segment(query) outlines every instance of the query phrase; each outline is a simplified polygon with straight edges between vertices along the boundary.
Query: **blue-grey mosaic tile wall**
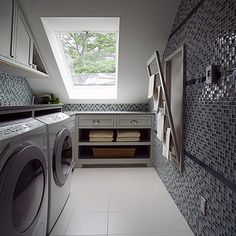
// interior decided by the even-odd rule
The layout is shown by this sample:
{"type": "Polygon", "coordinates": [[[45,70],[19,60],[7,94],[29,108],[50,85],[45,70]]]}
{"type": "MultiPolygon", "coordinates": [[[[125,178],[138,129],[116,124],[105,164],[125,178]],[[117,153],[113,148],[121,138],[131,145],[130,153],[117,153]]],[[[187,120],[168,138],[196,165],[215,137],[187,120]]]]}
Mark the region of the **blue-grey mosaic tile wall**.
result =
{"type": "Polygon", "coordinates": [[[171,33],[173,33],[176,29],[188,16],[194,8],[195,7],[202,1],[200,0],[184,0],[186,1],[181,1],[178,12],[177,13],[174,24],[173,25],[171,33]]]}
{"type": "Polygon", "coordinates": [[[130,111],[145,112],[149,110],[149,104],[65,104],[63,108],[66,111],[130,111]]]}
{"type": "MultiPolygon", "coordinates": [[[[27,81],[23,78],[16,76],[11,75],[0,71],[0,106],[10,106],[27,105],[31,105],[32,102],[33,92],[27,81]]],[[[136,111],[145,112],[149,110],[149,104],[65,104],[63,108],[66,111],[136,111]]]]}
{"type": "MultiPolygon", "coordinates": [[[[164,59],[182,45],[186,45],[186,55],[185,59],[186,69],[185,113],[184,128],[184,146],[185,152],[184,169],[182,173],[177,170],[174,164],[165,159],[162,155],[162,145],[156,138],[154,153],[156,161],[155,166],[161,178],[195,235],[200,236],[236,236],[236,230],[236,74],[231,75],[236,65],[236,0],[182,0],[173,27],[171,34],[164,53],[164,59]],[[210,85],[205,84],[205,69],[210,63],[218,66],[222,77],[210,85]],[[200,196],[204,197],[207,201],[206,216],[200,212],[200,196]]],[[[149,105],[152,107],[152,100],[149,105]]]]}
{"type": "Polygon", "coordinates": [[[26,105],[30,105],[32,101],[33,93],[33,92],[28,83],[24,78],[19,77],[8,74],[0,71],[0,106],[11,106],[26,105]]]}

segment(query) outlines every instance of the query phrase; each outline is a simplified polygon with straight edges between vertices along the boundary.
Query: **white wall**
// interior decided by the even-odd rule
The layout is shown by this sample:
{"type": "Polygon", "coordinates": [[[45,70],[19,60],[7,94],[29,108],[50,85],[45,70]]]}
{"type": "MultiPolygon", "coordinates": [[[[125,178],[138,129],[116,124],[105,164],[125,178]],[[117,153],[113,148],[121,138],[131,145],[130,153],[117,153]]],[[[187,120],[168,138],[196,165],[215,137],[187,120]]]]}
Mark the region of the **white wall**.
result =
{"type": "Polygon", "coordinates": [[[148,79],[145,65],[147,60],[156,49],[163,53],[178,7],[180,0],[20,0],[22,7],[36,40],[50,75],[50,79],[46,80],[28,80],[35,93],[39,93],[52,92],[59,96],[64,103],[143,103],[147,102],[147,97],[148,79]],[[116,16],[120,17],[120,36],[119,59],[118,84],[118,99],[114,100],[70,100],[68,96],[49,44],[47,37],[41,22],[40,17],[51,17],[49,16],[58,17],[66,16],[95,17],[105,16],[108,17],[116,16]]]}

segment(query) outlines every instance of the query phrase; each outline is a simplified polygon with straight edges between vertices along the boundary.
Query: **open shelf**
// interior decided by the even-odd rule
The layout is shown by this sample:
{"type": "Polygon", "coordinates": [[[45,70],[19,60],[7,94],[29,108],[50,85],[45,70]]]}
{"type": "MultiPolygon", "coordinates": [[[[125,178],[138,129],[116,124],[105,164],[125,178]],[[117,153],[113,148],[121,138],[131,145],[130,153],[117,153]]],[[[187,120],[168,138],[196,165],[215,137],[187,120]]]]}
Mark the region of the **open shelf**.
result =
{"type": "Polygon", "coordinates": [[[115,141],[111,142],[80,142],[79,145],[82,146],[105,146],[103,145],[108,146],[130,146],[131,144],[136,146],[151,145],[151,142],[145,142],[141,141],[137,142],[120,142],[115,141]]]}
{"type": "Polygon", "coordinates": [[[4,58],[0,56],[0,70],[4,72],[18,76],[20,76],[31,79],[32,78],[39,78],[41,79],[46,78],[44,79],[49,78],[49,75],[47,73],[31,68],[33,67],[26,66],[22,64],[16,62],[12,60],[4,58]]]}
{"type": "MultiPolygon", "coordinates": [[[[116,128],[118,129],[107,129],[105,130],[110,130],[114,131],[114,138],[113,142],[106,142],[106,144],[104,142],[89,142],[89,131],[90,133],[91,129],[80,129],[79,136],[79,141],[80,145],[91,145],[91,143],[94,144],[101,145],[100,143],[104,143],[103,145],[119,145],[123,145],[123,143],[127,143],[129,142],[120,142],[116,141],[116,131],[120,130],[124,130],[125,129],[120,129],[116,128]]],[[[148,142],[150,144],[151,137],[150,130],[150,129],[137,129],[140,133],[141,134],[140,139],[140,141],[136,142],[129,141],[130,144],[131,142],[133,145],[137,145],[134,143],[145,143],[145,146],[148,142]]]]}
{"type": "MultiPolygon", "coordinates": [[[[118,159],[145,159],[149,158],[150,154],[150,147],[148,146],[132,146],[132,147],[136,148],[134,157],[98,157],[94,157],[92,148],[94,148],[91,146],[80,146],[79,155],[81,160],[82,159],[118,159]]],[[[118,146],[121,148],[128,147],[126,146],[118,146]]],[[[108,146],[101,146],[102,148],[106,148],[108,146]]]]}

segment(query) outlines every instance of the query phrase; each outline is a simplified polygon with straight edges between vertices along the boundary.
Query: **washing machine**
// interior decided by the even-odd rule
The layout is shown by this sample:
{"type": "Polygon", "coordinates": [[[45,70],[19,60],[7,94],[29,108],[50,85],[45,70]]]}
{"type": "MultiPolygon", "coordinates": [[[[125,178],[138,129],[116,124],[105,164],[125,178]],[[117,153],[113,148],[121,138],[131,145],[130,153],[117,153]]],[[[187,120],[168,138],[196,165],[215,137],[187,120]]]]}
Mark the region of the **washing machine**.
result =
{"type": "Polygon", "coordinates": [[[48,197],[48,177],[47,154],[47,148],[46,125],[32,118],[15,121],[0,123],[0,236],[46,236],[47,219],[48,197]]]}
{"type": "Polygon", "coordinates": [[[61,112],[37,117],[35,118],[47,125],[48,139],[48,149],[49,183],[49,192],[48,219],[47,234],[51,231],[62,211],[66,203],[70,193],[71,183],[71,175],[74,164],[73,152],[72,148],[74,131],[75,131],[75,118],[67,115],[61,112]]]}

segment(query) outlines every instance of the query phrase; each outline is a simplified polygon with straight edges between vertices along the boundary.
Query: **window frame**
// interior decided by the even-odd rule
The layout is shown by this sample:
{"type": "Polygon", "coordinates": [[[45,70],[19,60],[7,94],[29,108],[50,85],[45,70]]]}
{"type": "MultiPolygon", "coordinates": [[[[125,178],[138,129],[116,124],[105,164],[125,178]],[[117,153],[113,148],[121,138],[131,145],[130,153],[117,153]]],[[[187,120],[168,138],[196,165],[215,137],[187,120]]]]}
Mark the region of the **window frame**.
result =
{"type": "Polygon", "coordinates": [[[120,24],[120,17],[42,17],[41,19],[43,23],[51,47],[59,70],[65,86],[68,95],[70,99],[117,99],[118,78],[119,64],[119,42],[120,36],[119,32],[120,24]],[[59,36],[58,35],[59,33],[74,32],[82,32],[80,31],[101,32],[109,32],[116,33],[116,64],[115,81],[115,85],[90,85],[74,86],[71,74],[65,53],[59,36]],[[72,21],[76,26],[80,20],[85,23],[84,27],[77,28],[69,25],[72,21]],[[89,25],[89,22],[97,22],[98,24],[93,24],[89,25]],[[105,26],[107,22],[108,27],[105,26]]]}

